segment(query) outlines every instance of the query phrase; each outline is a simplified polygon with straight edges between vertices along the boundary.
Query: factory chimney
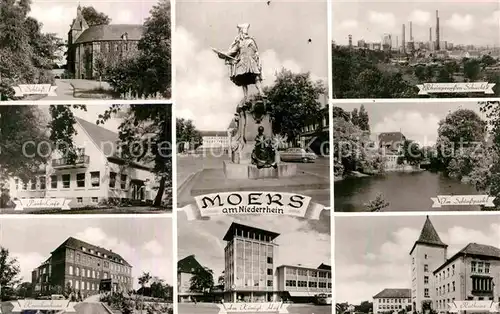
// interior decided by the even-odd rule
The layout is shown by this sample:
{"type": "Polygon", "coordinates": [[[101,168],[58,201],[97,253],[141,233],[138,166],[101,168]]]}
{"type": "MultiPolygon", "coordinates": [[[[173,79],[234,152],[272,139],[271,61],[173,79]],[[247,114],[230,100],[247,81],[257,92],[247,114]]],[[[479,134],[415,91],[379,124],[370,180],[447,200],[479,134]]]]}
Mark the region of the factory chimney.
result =
{"type": "Polygon", "coordinates": [[[405,24],[402,24],[402,51],[404,54],[406,49],[405,46],[406,45],[405,38],[405,24]]]}
{"type": "Polygon", "coordinates": [[[409,22],[410,30],[410,41],[413,42],[413,38],[412,25],[412,21],[409,22]]]}
{"type": "Polygon", "coordinates": [[[436,46],[436,50],[440,50],[440,30],[439,19],[438,10],[436,10],[436,46]]]}

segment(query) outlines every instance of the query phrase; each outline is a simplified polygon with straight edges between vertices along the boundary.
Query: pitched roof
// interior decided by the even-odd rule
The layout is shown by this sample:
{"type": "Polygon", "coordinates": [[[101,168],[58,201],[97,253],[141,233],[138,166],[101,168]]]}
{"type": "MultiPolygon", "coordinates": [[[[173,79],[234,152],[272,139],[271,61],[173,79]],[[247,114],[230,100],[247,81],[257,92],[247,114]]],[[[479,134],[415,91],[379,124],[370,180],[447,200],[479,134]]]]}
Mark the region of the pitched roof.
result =
{"type": "Polygon", "coordinates": [[[101,255],[106,254],[109,259],[120,264],[126,265],[132,267],[125,259],[118,254],[109,250],[100,247],[83,241],[77,239],[72,237],[70,237],[52,252],[52,253],[57,251],[63,248],[71,248],[83,252],[82,247],[84,247],[87,249],[86,254],[90,254],[90,249],[94,250],[96,253],[100,251],[101,255]]]}
{"type": "Polygon", "coordinates": [[[387,143],[402,142],[404,139],[405,141],[405,136],[400,132],[383,132],[378,135],[378,138],[381,143],[387,143]]]}
{"type": "Polygon", "coordinates": [[[177,269],[178,273],[193,273],[198,269],[203,269],[203,266],[196,260],[195,255],[190,255],[178,261],[177,265],[177,269]]]}
{"type": "Polygon", "coordinates": [[[427,216],[423,227],[421,231],[419,239],[416,241],[410,252],[410,254],[412,253],[417,244],[421,244],[433,246],[443,247],[447,247],[447,245],[441,241],[441,240],[438,234],[429,218],[429,216],[427,216]]]}
{"type": "Polygon", "coordinates": [[[94,25],[83,31],[81,35],[76,39],[75,43],[82,43],[98,41],[121,41],[124,34],[127,34],[127,40],[137,41],[141,39],[145,28],[141,25],[123,24],[113,24],[111,25],[94,25]]]}
{"type": "Polygon", "coordinates": [[[331,270],[331,265],[327,265],[323,263],[317,267],[319,268],[317,269],[326,270],[331,270]]]}
{"type": "Polygon", "coordinates": [[[373,295],[374,300],[376,298],[410,298],[411,296],[411,290],[409,289],[396,289],[386,288],[374,296],[373,295]]]}
{"type": "Polygon", "coordinates": [[[439,271],[461,256],[476,256],[490,258],[488,259],[500,260],[500,248],[495,247],[493,246],[474,243],[470,243],[463,248],[463,249],[458,252],[435,270],[432,272],[435,273],[439,271]]]}
{"type": "Polygon", "coordinates": [[[87,121],[77,117],[75,117],[76,121],[83,128],[98,147],[107,157],[114,155],[113,153],[116,152],[117,146],[118,141],[119,143],[119,135],[116,133],[98,125],[87,121]]]}

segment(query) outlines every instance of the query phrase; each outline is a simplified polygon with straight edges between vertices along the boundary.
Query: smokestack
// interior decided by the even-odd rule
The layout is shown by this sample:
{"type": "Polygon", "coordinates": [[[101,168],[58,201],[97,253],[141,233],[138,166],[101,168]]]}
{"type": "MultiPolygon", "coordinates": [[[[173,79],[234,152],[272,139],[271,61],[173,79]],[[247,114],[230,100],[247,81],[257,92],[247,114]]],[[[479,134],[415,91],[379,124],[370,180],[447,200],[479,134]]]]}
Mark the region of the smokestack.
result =
{"type": "Polygon", "coordinates": [[[402,24],[402,51],[404,54],[405,50],[405,43],[406,45],[405,40],[405,24],[402,24]]]}
{"type": "Polygon", "coordinates": [[[412,27],[412,21],[409,22],[410,30],[410,41],[413,42],[413,38],[412,27]]]}
{"type": "Polygon", "coordinates": [[[429,30],[429,42],[432,42],[432,27],[430,27],[429,30]]]}
{"type": "Polygon", "coordinates": [[[440,50],[440,30],[439,19],[438,10],[436,10],[436,50],[440,50]]]}
{"type": "Polygon", "coordinates": [[[349,46],[351,49],[352,45],[352,35],[350,34],[348,35],[349,41],[349,46]]]}

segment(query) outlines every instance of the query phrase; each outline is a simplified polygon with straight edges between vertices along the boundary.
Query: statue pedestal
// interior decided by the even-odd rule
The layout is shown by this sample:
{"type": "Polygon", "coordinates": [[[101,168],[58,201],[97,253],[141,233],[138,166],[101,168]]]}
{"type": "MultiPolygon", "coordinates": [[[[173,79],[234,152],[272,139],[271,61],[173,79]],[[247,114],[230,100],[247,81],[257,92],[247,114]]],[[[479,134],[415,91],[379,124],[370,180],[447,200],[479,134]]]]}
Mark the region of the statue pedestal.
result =
{"type": "Polygon", "coordinates": [[[265,111],[265,101],[253,99],[243,106],[239,108],[238,117],[238,126],[235,138],[236,143],[238,143],[238,149],[234,150],[231,155],[231,161],[224,161],[223,169],[226,178],[231,179],[254,179],[273,178],[288,177],[296,175],[297,169],[296,164],[285,164],[280,162],[279,153],[276,151],[275,161],[278,167],[274,168],[264,168],[258,169],[256,165],[252,164],[252,153],[256,143],[255,138],[258,133],[258,128],[262,126],[264,129],[263,135],[267,138],[272,138],[272,125],[270,117],[265,111]]]}

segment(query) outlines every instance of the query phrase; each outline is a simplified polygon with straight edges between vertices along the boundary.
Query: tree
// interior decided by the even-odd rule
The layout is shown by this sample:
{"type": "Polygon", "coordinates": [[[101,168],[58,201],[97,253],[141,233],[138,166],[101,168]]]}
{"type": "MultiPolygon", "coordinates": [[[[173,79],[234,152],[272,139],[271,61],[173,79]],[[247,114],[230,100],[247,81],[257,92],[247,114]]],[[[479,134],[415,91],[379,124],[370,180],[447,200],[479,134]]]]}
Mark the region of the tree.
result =
{"type": "Polygon", "coordinates": [[[55,60],[59,57],[58,54],[63,46],[62,41],[53,34],[42,34],[40,24],[34,19],[28,16],[31,0],[26,0],[14,1],[0,1],[0,94],[1,100],[12,99],[14,96],[14,91],[11,87],[19,84],[42,83],[52,83],[54,79],[50,71],[55,60]]]}
{"type": "Polygon", "coordinates": [[[224,287],[225,283],[225,271],[222,271],[222,273],[218,278],[218,285],[224,287]]]}
{"type": "Polygon", "coordinates": [[[358,116],[359,118],[358,125],[362,131],[370,131],[369,121],[369,117],[364,105],[361,105],[358,116]]]}
{"type": "Polygon", "coordinates": [[[346,302],[342,303],[336,303],[336,313],[342,314],[348,310],[349,306],[350,305],[346,302]]]}
{"type": "Polygon", "coordinates": [[[265,90],[267,98],[267,106],[273,125],[273,133],[286,136],[288,140],[293,142],[301,132],[301,128],[313,121],[316,122],[321,119],[321,105],[319,101],[321,95],[325,94],[326,90],[321,82],[313,82],[310,78],[310,73],[300,73],[296,74],[283,68],[277,75],[273,85],[265,90]]]}
{"type": "Polygon", "coordinates": [[[464,77],[468,79],[470,81],[474,81],[478,79],[481,72],[481,65],[479,60],[473,59],[469,59],[464,62],[463,66],[464,68],[463,73],[464,71],[464,77]]]}
{"type": "Polygon", "coordinates": [[[43,114],[37,106],[22,106],[0,106],[0,177],[4,178],[13,177],[18,177],[22,180],[27,180],[31,178],[32,174],[38,170],[42,164],[45,164],[47,155],[52,147],[42,144],[47,142],[49,136],[45,133],[46,127],[46,122],[42,119],[43,114]]]}
{"type": "Polygon", "coordinates": [[[17,286],[16,291],[16,295],[19,297],[24,298],[28,298],[33,296],[33,284],[30,282],[24,282],[17,286]]]}
{"type": "Polygon", "coordinates": [[[350,121],[350,116],[348,112],[347,112],[343,109],[341,107],[333,106],[332,111],[332,118],[341,118],[348,122],[350,121]]]}
{"type": "Polygon", "coordinates": [[[145,287],[149,282],[152,278],[152,277],[149,272],[143,272],[142,277],[141,275],[138,279],[139,286],[140,284],[142,288],[142,294],[144,297],[144,293],[145,287]]]}
{"type": "Polygon", "coordinates": [[[190,280],[190,290],[194,292],[202,292],[204,293],[208,291],[213,288],[214,285],[213,272],[212,270],[206,267],[202,268],[197,268],[193,274],[193,275],[190,280]]]}
{"type": "Polygon", "coordinates": [[[200,143],[202,139],[201,134],[196,128],[192,120],[180,118],[176,118],[176,138],[177,142],[182,143],[182,142],[187,143],[194,144],[195,146],[200,143]]]}
{"type": "Polygon", "coordinates": [[[89,26],[100,25],[107,25],[111,23],[111,18],[107,15],[101,12],[96,11],[94,7],[90,6],[88,7],[83,7],[82,10],[82,15],[89,26]]]}
{"type": "Polygon", "coordinates": [[[20,267],[17,259],[9,256],[9,250],[3,247],[0,247],[0,288],[1,286],[0,295],[0,301],[8,301],[10,297],[14,296],[14,287],[20,283],[21,281],[18,276],[20,272],[20,267]]]}
{"type": "Polygon", "coordinates": [[[424,158],[423,153],[421,148],[420,148],[418,143],[411,140],[405,140],[403,144],[403,160],[404,160],[411,165],[417,165],[421,163],[424,158]]]}
{"type": "Polygon", "coordinates": [[[376,212],[380,211],[384,208],[388,207],[391,204],[385,200],[382,194],[378,194],[376,198],[373,200],[369,201],[366,205],[367,209],[372,212],[376,212]]]}
{"type": "Polygon", "coordinates": [[[358,109],[356,108],[355,107],[351,113],[351,119],[350,119],[351,121],[354,125],[359,127],[359,120],[358,109]]]}
{"type": "Polygon", "coordinates": [[[362,301],[360,305],[354,307],[356,312],[368,313],[373,312],[373,303],[368,301],[362,301]]]}

